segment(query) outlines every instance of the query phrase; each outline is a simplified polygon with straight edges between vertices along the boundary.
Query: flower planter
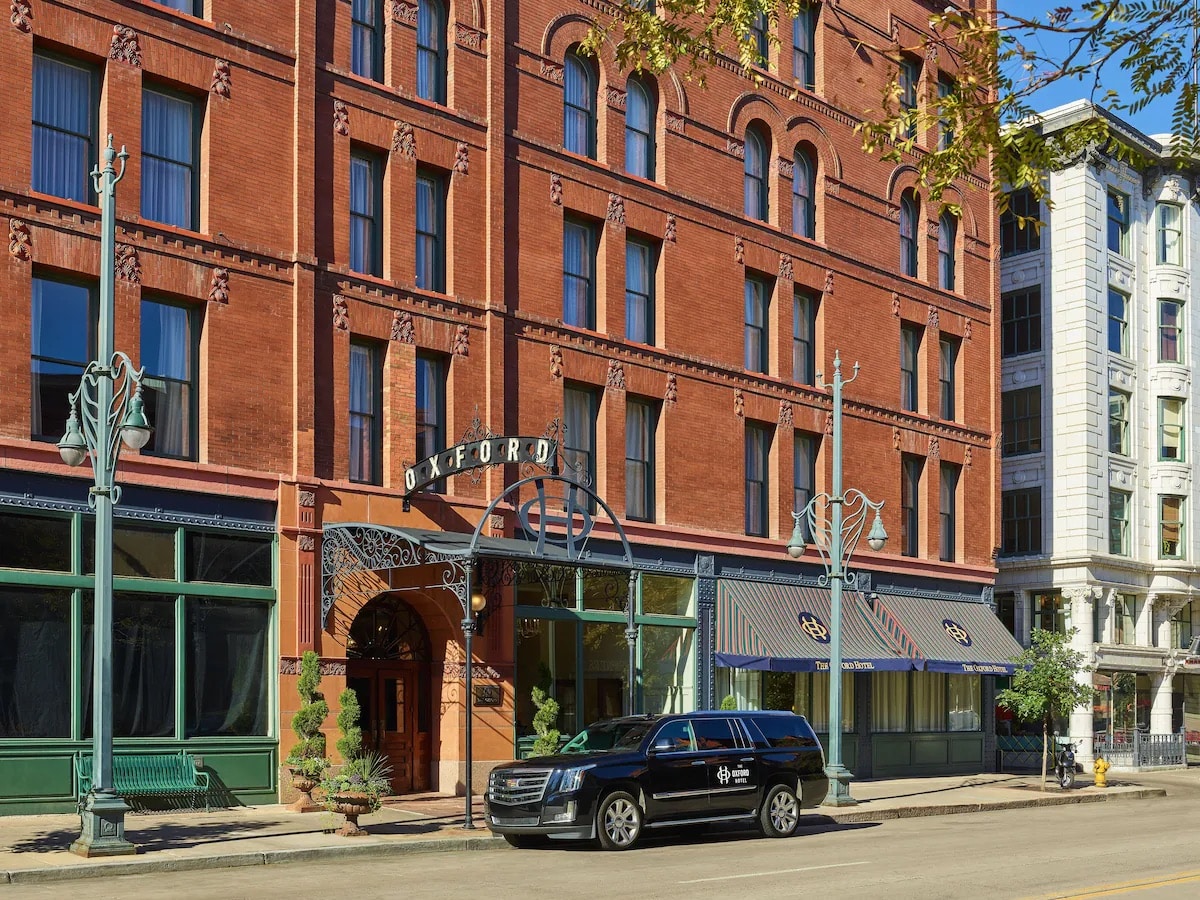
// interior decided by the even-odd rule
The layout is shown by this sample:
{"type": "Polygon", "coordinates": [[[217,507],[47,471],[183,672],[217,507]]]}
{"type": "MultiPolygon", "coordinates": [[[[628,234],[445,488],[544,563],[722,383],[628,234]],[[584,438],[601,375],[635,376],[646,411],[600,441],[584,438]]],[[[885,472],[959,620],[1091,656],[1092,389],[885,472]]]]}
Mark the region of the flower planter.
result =
{"type": "Polygon", "coordinates": [[[302,795],[290,804],[287,809],[295,812],[304,813],[316,811],[323,809],[323,805],[316,802],[310,794],[319,783],[319,779],[306,775],[298,767],[288,767],[292,778],[292,786],[302,795]]]}
{"type": "Polygon", "coordinates": [[[367,831],[358,825],[358,817],[373,812],[374,804],[372,796],[365,792],[344,791],[327,797],[326,801],[329,808],[334,812],[341,814],[345,817],[345,822],[337,833],[342,836],[350,837],[368,835],[367,831]]]}

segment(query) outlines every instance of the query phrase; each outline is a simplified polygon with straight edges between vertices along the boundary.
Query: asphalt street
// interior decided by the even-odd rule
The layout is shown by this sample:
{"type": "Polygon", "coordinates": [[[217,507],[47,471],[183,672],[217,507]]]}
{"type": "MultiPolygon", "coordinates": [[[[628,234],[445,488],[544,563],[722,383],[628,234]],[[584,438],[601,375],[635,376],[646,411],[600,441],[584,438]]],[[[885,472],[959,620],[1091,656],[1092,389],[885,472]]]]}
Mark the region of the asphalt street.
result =
{"type": "Polygon", "coordinates": [[[1200,795],[1195,777],[1158,780],[1173,793],[1167,798],[896,820],[877,824],[835,825],[814,816],[794,838],[769,841],[749,832],[668,835],[621,854],[561,844],[547,850],[455,852],[116,877],[58,884],[0,886],[0,900],[55,898],[84,892],[88,897],[187,900],[191,898],[293,898],[299,894],[317,897],[493,898],[526,897],[680,898],[686,896],[881,898],[1036,898],[1134,896],[1148,900],[1178,900],[1200,896],[1200,828],[1196,816],[1200,795]]]}

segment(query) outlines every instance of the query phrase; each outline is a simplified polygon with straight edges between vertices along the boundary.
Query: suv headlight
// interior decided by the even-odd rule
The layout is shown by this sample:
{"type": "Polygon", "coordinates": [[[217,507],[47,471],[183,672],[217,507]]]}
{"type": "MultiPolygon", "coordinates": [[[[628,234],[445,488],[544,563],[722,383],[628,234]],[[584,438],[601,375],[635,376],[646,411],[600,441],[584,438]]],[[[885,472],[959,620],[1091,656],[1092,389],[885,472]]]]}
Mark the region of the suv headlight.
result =
{"type": "Polygon", "coordinates": [[[589,770],[596,766],[592,764],[583,766],[570,768],[564,771],[559,786],[559,792],[568,793],[578,791],[582,785],[584,774],[589,770]]]}

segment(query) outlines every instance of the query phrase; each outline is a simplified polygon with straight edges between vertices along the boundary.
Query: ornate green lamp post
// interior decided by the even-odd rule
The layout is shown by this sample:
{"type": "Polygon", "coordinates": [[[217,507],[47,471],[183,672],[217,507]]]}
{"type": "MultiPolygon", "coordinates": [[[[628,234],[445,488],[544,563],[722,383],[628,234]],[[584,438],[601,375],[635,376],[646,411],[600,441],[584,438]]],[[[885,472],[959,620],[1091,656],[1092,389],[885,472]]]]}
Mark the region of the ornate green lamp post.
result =
{"type": "Polygon", "coordinates": [[[853,376],[847,380],[842,379],[840,355],[835,351],[833,384],[824,384],[822,373],[817,372],[818,386],[833,389],[833,458],[832,493],[819,493],[799,512],[793,511],[794,529],[786,549],[792,558],[802,557],[807,541],[804,523],[820,553],[825,572],[819,581],[831,589],[829,733],[828,737],[826,774],[829,779],[829,789],[825,803],[834,806],[852,805],[857,802],[850,796],[849,781],[853,776],[842,763],[842,698],[841,615],[843,582],[853,589],[858,573],[847,570],[847,566],[863,530],[869,513],[874,511],[874,520],[867,538],[871,550],[880,551],[888,539],[880,515],[884,502],[875,503],[858,489],[842,490],[842,387],[858,378],[859,364],[855,363],[853,376]]]}
{"type": "Polygon", "coordinates": [[[104,155],[104,167],[91,173],[102,211],[99,320],[96,358],[87,365],[78,390],[72,394],[67,432],[57,445],[63,461],[75,467],[91,456],[95,485],[89,490],[89,505],[95,509],[95,561],[92,785],[81,812],[81,835],[70,847],[72,852],[88,857],[133,854],[137,848],[124,837],[124,816],[128,807],[113,787],[112,645],[113,617],[112,569],[113,505],[119,501],[120,488],[113,482],[122,440],[131,450],[144,447],[152,433],[143,409],[141,381],[143,370],[135,368],[126,354],[114,350],[115,188],[123,176],[128,155],[124,148],[115,153],[110,133],[104,155]],[[114,170],[114,160],[120,158],[120,173],[114,170]]]}

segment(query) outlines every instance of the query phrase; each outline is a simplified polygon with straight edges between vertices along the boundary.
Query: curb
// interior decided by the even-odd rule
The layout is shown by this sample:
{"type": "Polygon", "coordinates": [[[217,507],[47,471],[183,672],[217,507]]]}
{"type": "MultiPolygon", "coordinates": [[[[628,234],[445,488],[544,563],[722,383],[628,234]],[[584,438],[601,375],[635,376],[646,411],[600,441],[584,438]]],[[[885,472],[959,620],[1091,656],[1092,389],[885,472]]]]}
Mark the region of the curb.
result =
{"type": "Polygon", "coordinates": [[[840,824],[874,823],[900,819],[1041,807],[1159,798],[1167,796],[1167,790],[1160,788],[1143,788],[1130,791],[1066,795],[1056,795],[1001,801],[933,806],[906,807],[874,811],[822,812],[824,816],[840,824]]]}

